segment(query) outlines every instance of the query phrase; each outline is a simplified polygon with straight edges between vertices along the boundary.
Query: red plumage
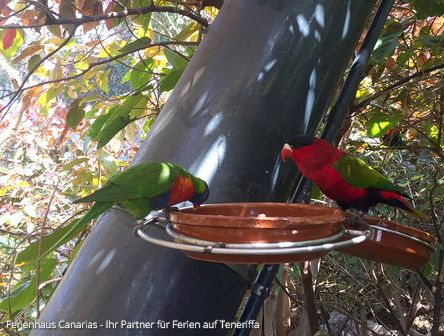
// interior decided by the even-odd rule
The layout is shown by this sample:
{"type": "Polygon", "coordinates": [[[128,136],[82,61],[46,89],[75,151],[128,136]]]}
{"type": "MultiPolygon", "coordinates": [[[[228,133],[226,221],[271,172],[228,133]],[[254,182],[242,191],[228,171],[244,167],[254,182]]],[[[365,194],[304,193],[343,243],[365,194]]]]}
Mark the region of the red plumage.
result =
{"type": "Polygon", "coordinates": [[[288,156],[294,161],[301,173],[319,187],[326,196],[334,200],[344,210],[353,208],[367,212],[369,208],[379,203],[383,203],[400,208],[424,220],[426,216],[418,211],[405,199],[406,195],[398,191],[394,185],[382,175],[357,158],[353,157],[347,153],[332,146],[327,142],[318,138],[306,136],[295,136],[288,140],[281,152],[281,157],[284,161],[288,156]],[[369,181],[364,181],[367,176],[369,181]]]}

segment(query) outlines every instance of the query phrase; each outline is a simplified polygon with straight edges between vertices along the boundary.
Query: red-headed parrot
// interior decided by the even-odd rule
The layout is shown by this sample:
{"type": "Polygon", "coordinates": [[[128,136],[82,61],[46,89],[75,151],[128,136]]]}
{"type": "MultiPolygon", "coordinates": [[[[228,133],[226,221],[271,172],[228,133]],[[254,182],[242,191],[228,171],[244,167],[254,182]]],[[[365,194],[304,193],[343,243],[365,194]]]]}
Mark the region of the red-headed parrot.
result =
{"type": "MultiPolygon", "coordinates": [[[[138,220],[146,216],[153,210],[166,208],[181,202],[188,201],[192,202],[195,207],[206,201],[209,195],[209,191],[207,183],[201,179],[192,175],[185,169],[177,165],[169,163],[142,163],[127,169],[110,177],[104,186],[88,196],[78,199],[73,203],[95,202],[89,210],[83,217],[69,225],[56,230],[49,235],[43,237],[41,258],[59,246],[70,240],[74,235],[83,230],[88,222],[94,219],[114,205],[118,205],[124,208],[138,220]]],[[[18,261],[30,261],[25,257],[32,255],[38,247],[38,242],[34,242],[18,255],[18,261]]]]}
{"type": "Polygon", "coordinates": [[[310,136],[294,136],[288,140],[281,150],[281,159],[284,160],[289,157],[294,161],[301,174],[317,185],[324,194],[335,201],[341,209],[346,210],[352,208],[366,212],[378,203],[382,203],[399,208],[421,219],[426,220],[427,216],[414,208],[406,199],[407,195],[399,191],[396,186],[384,176],[360,159],[334,147],[324,140],[310,136]]]}

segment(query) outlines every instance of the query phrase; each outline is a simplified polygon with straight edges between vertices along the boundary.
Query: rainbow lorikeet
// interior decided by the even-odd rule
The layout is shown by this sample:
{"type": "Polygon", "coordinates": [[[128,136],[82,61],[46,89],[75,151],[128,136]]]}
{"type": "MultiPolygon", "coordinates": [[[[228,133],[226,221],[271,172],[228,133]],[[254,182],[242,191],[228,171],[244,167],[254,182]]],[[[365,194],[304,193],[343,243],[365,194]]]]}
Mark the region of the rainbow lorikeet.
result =
{"type": "MultiPolygon", "coordinates": [[[[87,223],[101,214],[116,204],[124,208],[138,220],[146,216],[153,210],[166,208],[181,202],[188,201],[192,202],[194,206],[198,206],[208,198],[209,192],[207,183],[201,179],[192,175],[185,169],[177,165],[169,163],[142,163],[127,169],[110,177],[104,186],[88,196],[78,199],[73,203],[95,202],[89,210],[83,217],[67,226],[63,227],[44,237],[41,245],[46,247],[41,251],[41,258],[68,241],[76,234],[84,229],[87,223]]],[[[38,242],[33,242],[17,258],[22,261],[38,248],[38,242]]]]}
{"type": "Polygon", "coordinates": [[[378,203],[382,203],[399,208],[421,219],[426,220],[427,216],[414,208],[405,198],[410,198],[405,194],[399,191],[396,186],[384,176],[360,159],[334,147],[324,140],[310,136],[295,136],[287,140],[281,151],[281,159],[284,160],[289,157],[294,161],[302,175],[312,181],[328,197],[334,200],[342,210],[353,208],[366,212],[378,203]]]}

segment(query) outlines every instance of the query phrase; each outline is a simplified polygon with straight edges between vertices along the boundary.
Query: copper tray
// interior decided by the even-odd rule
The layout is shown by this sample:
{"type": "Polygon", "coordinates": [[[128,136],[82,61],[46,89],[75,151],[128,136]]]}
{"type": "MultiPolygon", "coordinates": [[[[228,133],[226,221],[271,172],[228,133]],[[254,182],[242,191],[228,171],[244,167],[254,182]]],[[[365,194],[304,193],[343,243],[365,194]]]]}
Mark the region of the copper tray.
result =
{"type": "MultiPolygon", "coordinates": [[[[372,237],[368,240],[360,244],[339,249],[342,252],[367,259],[408,268],[417,269],[421,268],[429,259],[434,248],[435,238],[429,233],[391,221],[373,217],[365,217],[364,220],[369,224],[373,226],[374,230],[372,237]]],[[[347,221],[346,228],[350,228],[350,225],[347,221]]]]}
{"type": "MultiPolygon", "coordinates": [[[[343,228],[344,216],[341,211],[329,207],[300,204],[274,203],[223,203],[204,205],[196,209],[193,208],[170,212],[169,219],[173,228],[176,232],[192,238],[223,243],[270,243],[310,241],[329,237],[339,233],[343,228]]],[[[285,255],[222,255],[203,253],[185,252],[190,257],[206,261],[236,263],[273,263],[294,262],[315,259],[326,255],[329,251],[304,253],[285,255]]]]}

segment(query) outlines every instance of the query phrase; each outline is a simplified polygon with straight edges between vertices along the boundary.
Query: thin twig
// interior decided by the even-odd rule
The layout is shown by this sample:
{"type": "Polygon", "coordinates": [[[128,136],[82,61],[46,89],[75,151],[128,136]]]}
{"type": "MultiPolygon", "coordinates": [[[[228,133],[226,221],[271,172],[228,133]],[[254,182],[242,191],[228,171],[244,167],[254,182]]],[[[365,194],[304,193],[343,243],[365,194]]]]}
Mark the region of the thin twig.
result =
{"type": "Polygon", "coordinates": [[[36,275],[35,273],[36,279],[36,306],[37,320],[40,316],[40,311],[39,307],[40,301],[40,292],[39,288],[40,278],[40,262],[41,262],[40,258],[42,251],[42,243],[46,224],[48,219],[49,211],[58,188],[58,183],[57,183],[50,197],[45,214],[43,222],[41,226],[40,234],[39,238],[37,258],[36,265],[36,275]]]}

